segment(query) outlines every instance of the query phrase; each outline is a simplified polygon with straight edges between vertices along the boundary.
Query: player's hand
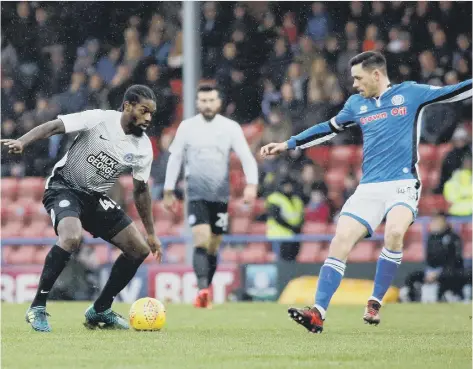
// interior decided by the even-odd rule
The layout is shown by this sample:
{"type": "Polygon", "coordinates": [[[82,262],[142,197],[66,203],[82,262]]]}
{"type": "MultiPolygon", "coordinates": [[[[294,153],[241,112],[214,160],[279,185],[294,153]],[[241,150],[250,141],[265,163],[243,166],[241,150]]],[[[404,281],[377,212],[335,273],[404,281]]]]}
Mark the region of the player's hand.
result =
{"type": "Polygon", "coordinates": [[[8,153],[15,154],[20,154],[22,153],[24,148],[24,144],[19,140],[11,139],[2,139],[1,141],[0,139],[0,144],[2,144],[7,147],[9,148],[8,153]]]}
{"type": "Polygon", "coordinates": [[[266,145],[262,147],[260,151],[260,155],[264,158],[268,156],[273,156],[281,153],[286,151],[288,149],[287,142],[283,142],[281,143],[271,143],[266,145]]]}
{"type": "Polygon", "coordinates": [[[164,191],[163,202],[163,204],[166,210],[173,212],[173,209],[176,202],[176,198],[173,191],[166,190],[168,191],[164,191]]]}
{"type": "Polygon", "coordinates": [[[153,255],[155,256],[156,260],[160,263],[162,259],[162,255],[161,242],[159,238],[156,235],[152,234],[153,235],[148,235],[147,240],[147,242],[153,255]]]}
{"type": "Polygon", "coordinates": [[[244,188],[243,199],[244,203],[247,205],[253,206],[254,203],[257,196],[257,186],[253,184],[249,184],[244,188]]]}

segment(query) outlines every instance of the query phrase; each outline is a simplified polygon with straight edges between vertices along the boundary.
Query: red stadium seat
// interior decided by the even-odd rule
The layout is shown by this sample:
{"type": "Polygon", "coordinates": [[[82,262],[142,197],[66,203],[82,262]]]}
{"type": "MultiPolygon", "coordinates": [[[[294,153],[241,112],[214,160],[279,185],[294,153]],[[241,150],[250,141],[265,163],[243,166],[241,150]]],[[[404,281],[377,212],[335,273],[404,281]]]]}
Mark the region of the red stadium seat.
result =
{"type": "Polygon", "coordinates": [[[368,241],[362,241],[355,246],[351,251],[348,257],[348,262],[370,262],[376,260],[375,253],[375,243],[368,241]]]}
{"type": "Polygon", "coordinates": [[[45,179],[38,177],[26,177],[21,179],[19,183],[18,190],[18,198],[31,198],[36,200],[40,200],[42,198],[44,191],[45,179]]]}
{"type": "Polygon", "coordinates": [[[239,250],[235,248],[227,246],[220,252],[220,259],[222,263],[237,263],[239,259],[239,250]]]}
{"type": "Polygon", "coordinates": [[[4,260],[7,264],[18,265],[25,265],[32,264],[34,260],[34,256],[36,252],[35,247],[29,246],[21,246],[12,248],[12,250],[4,260]]]}
{"type": "Polygon", "coordinates": [[[419,223],[413,223],[409,228],[406,234],[405,239],[406,243],[421,242],[423,241],[422,234],[423,225],[419,223]]]}
{"type": "Polygon", "coordinates": [[[244,203],[244,201],[242,197],[239,198],[231,200],[229,206],[229,212],[232,216],[243,217],[249,217],[251,216],[253,212],[253,208],[248,205],[244,203]]]}
{"type": "Polygon", "coordinates": [[[448,143],[447,144],[443,144],[436,146],[436,160],[435,167],[437,168],[441,168],[441,166],[444,160],[446,155],[452,150],[452,144],[448,143]]]}
{"type": "Polygon", "coordinates": [[[123,187],[125,190],[125,192],[130,193],[133,191],[133,179],[131,175],[123,175],[119,177],[119,182],[123,187]]]}
{"type": "Polygon", "coordinates": [[[47,212],[42,203],[40,201],[38,202],[32,203],[29,212],[31,222],[41,222],[45,224],[51,224],[51,220],[50,216],[47,212]]]}
{"type": "Polygon", "coordinates": [[[231,195],[234,197],[238,197],[242,195],[246,182],[244,174],[241,170],[232,170],[229,175],[230,183],[230,187],[231,195]]]}
{"type": "Polygon", "coordinates": [[[322,247],[316,255],[315,258],[315,262],[319,263],[323,263],[326,259],[328,256],[329,251],[329,247],[327,245],[323,247],[322,247]]]}
{"type": "Polygon", "coordinates": [[[140,219],[138,211],[136,207],[135,203],[129,203],[127,206],[126,212],[129,217],[134,220],[138,220],[140,219]]]}
{"type": "Polygon", "coordinates": [[[437,168],[432,168],[429,173],[429,179],[430,185],[432,189],[437,187],[439,183],[440,179],[440,170],[436,169],[437,168]]]}
{"type": "Polygon", "coordinates": [[[437,153],[436,148],[434,145],[426,144],[423,144],[419,145],[419,151],[420,159],[419,163],[426,168],[430,168],[436,165],[437,153]]]}
{"type": "Polygon", "coordinates": [[[269,247],[267,243],[261,242],[251,242],[247,245],[247,249],[248,248],[256,250],[262,250],[266,252],[269,251],[269,247]]]}
{"type": "Polygon", "coordinates": [[[241,263],[265,263],[267,259],[267,251],[262,249],[256,248],[252,248],[246,247],[240,254],[240,259],[241,263]]]}
{"type": "Polygon", "coordinates": [[[241,170],[242,168],[241,162],[238,156],[233,152],[231,152],[230,157],[230,170],[241,170]]]}
{"type": "Polygon", "coordinates": [[[320,165],[325,168],[329,166],[330,148],[327,146],[313,146],[315,147],[308,148],[306,151],[306,155],[311,159],[316,162],[320,165]]]}
{"type": "Polygon", "coordinates": [[[1,194],[2,200],[7,198],[11,200],[15,200],[17,196],[18,188],[19,183],[17,178],[10,178],[6,177],[8,178],[2,178],[1,181],[1,194]]]}
{"type": "Polygon", "coordinates": [[[183,263],[185,262],[186,254],[186,245],[184,244],[170,244],[166,251],[166,261],[169,263],[183,263]]]}
{"type": "Polygon", "coordinates": [[[7,223],[14,222],[19,222],[23,223],[27,212],[24,206],[21,206],[16,202],[2,208],[2,223],[9,224],[7,223]]]}
{"type": "Polygon", "coordinates": [[[155,226],[155,230],[159,236],[163,236],[171,234],[170,233],[170,231],[174,223],[171,220],[167,219],[156,220],[154,226],[155,226]]]}
{"type": "Polygon", "coordinates": [[[323,244],[319,242],[304,242],[301,244],[301,248],[298,255],[297,256],[296,261],[302,263],[316,263],[317,261],[317,256],[320,252],[323,246],[323,244]]]}
{"type": "Polygon", "coordinates": [[[93,246],[94,248],[94,253],[97,261],[100,265],[109,263],[109,246],[106,244],[98,244],[93,246]]]}
{"type": "MultiPolygon", "coordinates": [[[[466,242],[464,245],[463,253],[463,257],[466,259],[471,259],[472,257],[472,242],[466,242]]],[[[471,241],[471,238],[470,239],[471,241]]]]}
{"type": "Polygon", "coordinates": [[[48,245],[44,245],[42,246],[32,246],[35,248],[35,252],[33,255],[33,263],[36,264],[44,264],[46,256],[49,252],[51,248],[52,247],[48,245]]]}
{"type": "Polygon", "coordinates": [[[171,236],[180,236],[184,234],[185,230],[184,223],[181,223],[177,224],[173,224],[169,231],[171,236]]]}
{"type": "Polygon", "coordinates": [[[266,232],[267,226],[265,222],[254,222],[250,224],[249,233],[249,234],[260,235],[266,235],[266,232]]]}
{"type": "Polygon", "coordinates": [[[260,215],[266,212],[265,205],[265,200],[260,198],[259,198],[255,200],[253,211],[254,215],[260,215]]]}
{"type": "Polygon", "coordinates": [[[260,120],[256,120],[255,122],[248,124],[242,126],[243,132],[248,143],[252,143],[256,140],[260,138],[263,132],[264,128],[264,124],[260,120]]]}
{"type": "Polygon", "coordinates": [[[472,224],[470,223],[466,223],[468,224],[463,224],[461,230],[461,236],[464,243],[473,241],[472,240],[472,224]]]}
{"type": "Polygon", "coordinates": [[[330,189],[330,190],[335,191],[343,191],[343,190],[345,186],[344,182],[346,174],[346,171],[340,168],[336,168],[336,169],[329,170],[325,175],[325,181],[330,189]]]}
{"type": "Polygon", "coordinates": [[[182,80],[178,79],[171,79],[170,82],[171,89],[173,94],[178,97],[182,97],[183,85],[182,80]]]}
{"type": "Polygon", "coordinates": [[[310,222],[306,222],[303,227],[302,229],[302,233],[305,234],[309,234],[314,235],[323,234],[327,232],[327,224],[323,223],[310,222]]]}
{"type": "Polygon", "coordinates": [[[232,219],[231,220],[231,233],[236,234],[248,234],[249,226],[251,221],[247,218],[236,217],[232,219]]]}
{"type": "Polygon", "coordinates": [[[352,162],[354,167],[356,168],[360,167],[363,160],[363,147],[362,145],[358,145],[355,150],[353,160],[352,162]]]}
{"type": "Polygon", "coordinates": [[[423,191],[427,191],[431,189],[432,187],[431,179],[429,175],[431,170],[429,170],[429,168],[424,165],[420,165],[418,174],[422,183],[423,187],[423,191]]]}
{"type": "Polygon", "coordinates": [[[338,146],[333,146],[330,151],[329,162],[330,167],[351,166],[355,162],[355,158],[356,146],[354,145],[342,145],[338,146]]]}
{"type": "Polygon", "coordinates": [[[408,245],[407,246],[403,251],[403,261],[416,262],[423,262],[425,258],[424,253],[424,244],[420,242],[415,242],[408,245]]]}
{"type": "Polygon", "coordinates": [[[428,195],[426,194],[421,197],[419,201],[419,211],[420,215],[431,215],[435,212],[440,211],[448,211],[448,204],[442,195],[428,195]]]}
{"type": "Polygon", "coordinates": [[[32,223],[29,227],[22,228],[21,233],[21,237],[28,238],[38,238],[43,237],[45,226],[44,228],[44,223],[40,223],[34,222],[36,223],[32,223]]]}

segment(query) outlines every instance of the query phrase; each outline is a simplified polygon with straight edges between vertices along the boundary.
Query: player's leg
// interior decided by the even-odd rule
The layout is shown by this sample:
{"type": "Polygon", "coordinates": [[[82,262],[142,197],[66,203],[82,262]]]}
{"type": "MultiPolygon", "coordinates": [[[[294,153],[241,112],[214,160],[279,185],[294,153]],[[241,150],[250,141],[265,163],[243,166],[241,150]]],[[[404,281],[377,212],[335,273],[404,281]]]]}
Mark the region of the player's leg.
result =
{"type": "Polygon", "coordinates": [[[208,281],[209,287],[212,283],[212,281],[214,276],[217,269],[218,261],[218,253],[220,245],[222,241],[223,235],[221,234],[216,234],[212,233],[211,238],[209,245],[208,252],[209,272],[208,277],[208,281]]]}
{"type": "Polygon", "coordinates": [[[209,273],[208,282],[210,286],[217,268],[218,256],[218,252],[222,241],[223,235],[228,232],[228,204],[223,202],[213,202],[210,206],[210,214],[211,236],[208,249],[209,273]]]}
{"type": "Polygon", "coordinates": [[[342,209],[337,226],[335,234],[330,245],[329,254],[320,271],[314,306],[306,310],[294,309],[289,310],[290,316],[297,322],[307,328],[310,332],[318,333],[322,331],[326,312],[332,297],[340,285],[345,270],[347,257],[354,246],[357,242],[367,236],[372,234],[382,220],[384,215],[384,202],[380,197],[380,189],[375,185],[367,184],[369,185],[360,185],[355,192],[348,200],[342,209]]]}
{"type": "Polygon", "coordinates": [[[315,303],[312,308],[302,309],[290,308],[289,313],[290,317],[313,333],[320,333],[323,329],[323,321],[331,299],[338,288],[340,284],[344,274],[346,260],[350,251],[357,242],[366,236],[368,232],[365,226],[357,220],[350,216],[345,215],[341,215],[338,222],[335,235],[331,242],[328,256],[320,270],[318,284],[315,297],[315,303]]]}
{"type": "Polygon", "coordinates": [[[389,211],[387,215],[384,241],[385,245],[380,254],[377,265],[372,296],[369,299],[363,318],[366,323],[378,325],[380,321],[379,310],[380,310],[382,301],[396,274],[398,268],[401,263],[402,257],[403,242],[404,236],[414,219],[414,215],[411,208],[401,204],[393,207],[389,211]]]}
{"type": "MultiPolygon", "coordinates": [[[[192,234],[194,247],[193,260],[193,267],[197,280],[198,294],[196,297],[194,304],[195,307],[204,308],[208,307],[210,298],[209,295],[209,276],[210,270],[209,255],[208,251],[211,237],[211,229],[209,224],[199,224],[192,227],[192,234]]],[[[202,221],[201,217],[200,221],[202,221]]]]}
{"type": "Polygon", "coordinates": [[[26,321],[31,324],[36,331],[49,332],[51,328],[47,320],[46,305],[48,295],[57,279],[67,264],[71,256],[72,252],[76,251],[80,246],[82,235],[82,226],[79,219],[81,210],[80,200],[71,192],[67,190],[47,190],[43,200],[46,210],[50,213],[55,231],[58,236],[58,241],[47,254],[34,300],[31,305],[26,314],[26,321]]]}
{"type": "Polygon", "coordinates": [[[209,270],[210,270],[208,253],[211,237],[210,215],[209,202],[202,200],[197,200],[188,202],[188,221],[192,231],[192,236],[194,248],[193,257],[193,267],[196,277],[199,291],[194,303],[194,306],[200,308],[207,308],[209,301],[209,270]]]}
{"type": "Polygon", "coordinates": [[[127,320],[112,311],[111,307],[114,299],[132,279],[139,267],[150,253],[149,247],[136,226],[117,204],[103,196],[95,205],[90,207],[84,217],[84,228],[94,235],[108,241],[124,252],[117,259],[112,267],[109,277],[103,289],[94,304],[87,309],[85,314],[86,318],[85,326],[88,328],[97,328],[102,323],[105,325],[101,328],[124,329],[128,329],[129,327],[127,320]]]}

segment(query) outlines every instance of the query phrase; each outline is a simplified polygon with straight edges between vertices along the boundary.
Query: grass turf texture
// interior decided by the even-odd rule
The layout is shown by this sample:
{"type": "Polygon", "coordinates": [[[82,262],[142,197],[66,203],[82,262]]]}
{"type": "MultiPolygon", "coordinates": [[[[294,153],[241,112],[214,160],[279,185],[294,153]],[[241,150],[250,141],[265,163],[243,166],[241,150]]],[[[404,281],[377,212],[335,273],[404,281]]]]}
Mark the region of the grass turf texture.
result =
{"type": "MultiPolygon", "coordinates": [[[[286,306],[270,303],[238,303],[216,306],[211,310],[199,310],[187,305],[167,305],[167,322],[162,332],[108,331],[88,331],[82,325],[87,303],[51,302],[48,306],[53,333],[35,333],[23,318],[28,305],[2,304],[2,369],[57,369],[89,368],[93,369],[196,368],[208,369],[219,368],[354,368],[418,369],[472,368],[472,344],[471,305],[460,304],[406,305],[388,305],[382,308],[382,323],[377,327],[365,325],[362,321],[363,306],[331,306],[322,335],[311,334],[288,318],[286,306]]],[[[126,317],[130,305],[126,304],[114,304],[114,310],[126,317]]]]}

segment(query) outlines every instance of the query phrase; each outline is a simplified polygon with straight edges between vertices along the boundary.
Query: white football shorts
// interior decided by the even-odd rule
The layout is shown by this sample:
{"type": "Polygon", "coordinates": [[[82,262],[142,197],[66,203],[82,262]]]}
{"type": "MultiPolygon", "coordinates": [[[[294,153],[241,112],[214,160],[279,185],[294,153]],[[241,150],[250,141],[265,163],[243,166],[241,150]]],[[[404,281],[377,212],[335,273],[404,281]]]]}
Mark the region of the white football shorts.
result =
{"type": "Polygon", "coordinates": [[[420,181],[414,179],[409,179],[405,180],[401,180],[375,183],[359,184],[353,195],[347,200],[342,209],[340,215],[347,215],[357,220],[367,228],[370,237],[383,220],[390,210],[395,206],[400,205],[405,206],[411,210],[415,220],[417,213],[418,203],[421,191],[420,181]]]}

